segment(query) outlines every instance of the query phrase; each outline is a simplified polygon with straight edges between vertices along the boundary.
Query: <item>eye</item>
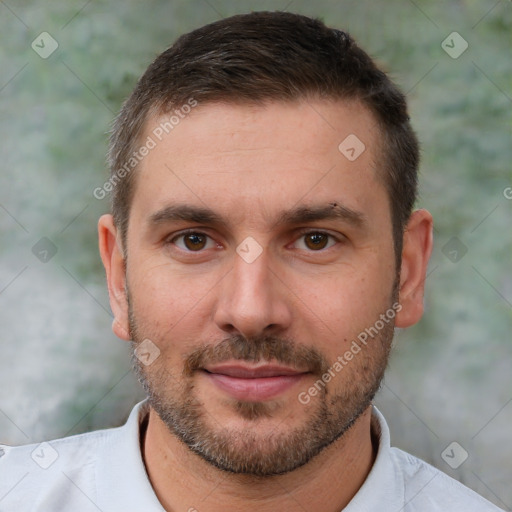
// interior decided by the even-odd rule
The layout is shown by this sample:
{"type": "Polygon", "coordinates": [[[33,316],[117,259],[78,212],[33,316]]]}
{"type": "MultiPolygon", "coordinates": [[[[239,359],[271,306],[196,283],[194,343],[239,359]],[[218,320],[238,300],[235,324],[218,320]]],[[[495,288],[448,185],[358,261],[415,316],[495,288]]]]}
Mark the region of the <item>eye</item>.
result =
{"type": "Polygon", "coordinates": [[[334,236],[324,232],[320,231],[309,231],[307,232],[303,232],[299,238],[296,243],[297,248],[304,250],[319,251],[329,248],[336,244],[337,240],[334,236]]]}
{"type": "MultiPolygon", "coordinates": [[[[200,252],[206,249],[217,247],[217,244],[207,235],[201,232],[190,230],[190,231],[179,233],[167,242],[175,245],[180,249],[187,252],[200,252]]],[[[332,235],[322,231],[303,231],[300,235],[294,245],[298,249],[303,250],[317,252],[327,249],[335,245],[339,241],[332,235]]]]}
{"type": "Polygon", "coordinates": [[[216,246],[215,242],[207,235],[203,233],[195,231],[190,231],[179,234],[168,241],[170,243],[174,244],[179,248],[185,251],[192,252],[199,252],[204,249],[208,249],[216,246]]]}

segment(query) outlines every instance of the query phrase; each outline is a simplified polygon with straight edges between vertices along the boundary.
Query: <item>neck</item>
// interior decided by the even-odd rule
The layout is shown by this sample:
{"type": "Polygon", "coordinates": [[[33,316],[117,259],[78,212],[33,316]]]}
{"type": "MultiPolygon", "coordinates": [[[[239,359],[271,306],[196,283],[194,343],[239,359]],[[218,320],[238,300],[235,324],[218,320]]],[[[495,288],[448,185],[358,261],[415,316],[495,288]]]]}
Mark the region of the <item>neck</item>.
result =
{"type": "Polygon", "coordinates": [[[343,436],[302,467],[283,475],[268,477],[257,477],[228,473],[214,467],[195,454],[170,432],[154,411],[150,409],[146,432],[142,444],[142,451],[148,475],[156,495],[167,512],[182,510],[201,512],[223,512],[227,510],[268,512],[278,510],[285,512],[297,510],[298,505],[307,510],[322,510],[326,512],[339,512],[349,503],[364,482],[373,464],[375,456],[370,428],[371,412],[370,406],[343,436]]]}

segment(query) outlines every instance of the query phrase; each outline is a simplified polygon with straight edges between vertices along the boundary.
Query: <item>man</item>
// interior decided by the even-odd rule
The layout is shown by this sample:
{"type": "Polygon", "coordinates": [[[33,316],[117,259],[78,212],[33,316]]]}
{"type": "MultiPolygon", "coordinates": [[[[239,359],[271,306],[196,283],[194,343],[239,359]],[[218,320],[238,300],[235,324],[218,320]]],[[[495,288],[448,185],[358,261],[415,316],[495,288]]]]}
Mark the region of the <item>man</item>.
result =
{"type": "Polygon", "coordinates": [[[410,126],[404,96],[345,32],[327,28],[322,22],[293,14],[260,12],[224,19],[183,36],[152,63],[125,104],[114,126],[110,148],[112,212],[99,220],[99,240],[114,316],[113,330],[121,339],[132,340],[135,369],[149,398],[135,407],[124,427],[58,440],[41,446],[5,447],[0,462],[0,510],[63,511],[330,511],[494,511],[497,507],[427,464],[391,446],[384,417],[371,405],[386,368],[395,326],[406,328],[421,318],[425,275],[432,246],[432,217],[426,210],[412,211],[416,196],[418,143],[410,126]]]}

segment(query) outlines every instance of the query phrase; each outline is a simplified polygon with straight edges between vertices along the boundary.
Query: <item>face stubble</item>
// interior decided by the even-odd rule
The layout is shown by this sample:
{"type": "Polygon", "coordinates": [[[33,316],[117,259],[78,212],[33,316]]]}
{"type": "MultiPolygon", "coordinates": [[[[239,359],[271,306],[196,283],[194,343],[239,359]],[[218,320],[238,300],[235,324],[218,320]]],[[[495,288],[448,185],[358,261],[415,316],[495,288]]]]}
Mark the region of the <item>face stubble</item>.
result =
{"type": "MultiPolygon", "coordinates": [[[[250,362],[271,361],[309,372],[318,380],[331,367],[326,358],[314,348],[296,344],[293,340],[265,335],[249,339],[239,335],[231,336],[214,345],[198,345],[184,356],[182,370],[174,373],[164,365],[165,360],[161,357],[147,367],[133,354],[132,360],[133,368],[148,397],[149,403],[169,430],[193,452],[218,469],[232,473],[265,477],[287,473],[301,467],[345,434],[371,403],[380,386],[388,361],[394,330],[394,323],[392,319],[354,358],[333,380],[344,379],[342,387],[336,390],[327,384],[320,386],[318,394],[309,405],[309,414],[303,424],[292,429],[279,427],[285,420],[278,421],[270,434],[258,435],[256,428],[229,429],[220,424],[206,409],[195,393],[194,378],[207,364],[215,364],[230,360],[238,360],[250,362]]],[[[239,417],[249,424],[270,418],[283,404],[277,401],[265,402],[252,402],[232,401],[230,405],[239,417]]],[[[133,351],[146,338],[143,334],[127,287],[130,331],[133,351]]],[[[390,304],[396,301],[397,287],[395,283],[390,304]]],[[[153,340],[158,345],[165,348],[165,340],[153,340]]]]}

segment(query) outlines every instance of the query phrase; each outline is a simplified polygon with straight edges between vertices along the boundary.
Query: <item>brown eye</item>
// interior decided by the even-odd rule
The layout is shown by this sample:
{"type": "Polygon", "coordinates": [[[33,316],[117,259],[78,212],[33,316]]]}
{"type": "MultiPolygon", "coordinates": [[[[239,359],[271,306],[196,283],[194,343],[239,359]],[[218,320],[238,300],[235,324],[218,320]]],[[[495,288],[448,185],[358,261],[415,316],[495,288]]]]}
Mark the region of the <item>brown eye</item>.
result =
{"type": "Polygon", "coordinates": [[[328,242],[329,235],[322,233],[310,233],[304,236],[306,246],[310,249],[315,250],[320,250],[325,248],[328,242]]]}
{"type": "Polygon", "coordinates": [[[183,233],[175,237],[170,242],[175,245],[181,249],[185,251],[192,252],[199,252],[205,249],[211,248],[215,246],[214,241],[207,235],[203,233],[199,232],[192,232],[183,233]]]}
{"type": "Polygon", "coordinates": [[[196,233],[190,233],[184,236],[184,242],[186,247],[190,250],[195,251],[203,249],[206,244],[206,236],[196,233]]]}
{"type": "Polygon", "coordinates": [[[328,249],[340,242],[339,238],[326,232],[320,231],[312,231],[304,230],[299,233],[299,235],[294,244],[295,248],[308,252],[320,252],[328,249]]]}

